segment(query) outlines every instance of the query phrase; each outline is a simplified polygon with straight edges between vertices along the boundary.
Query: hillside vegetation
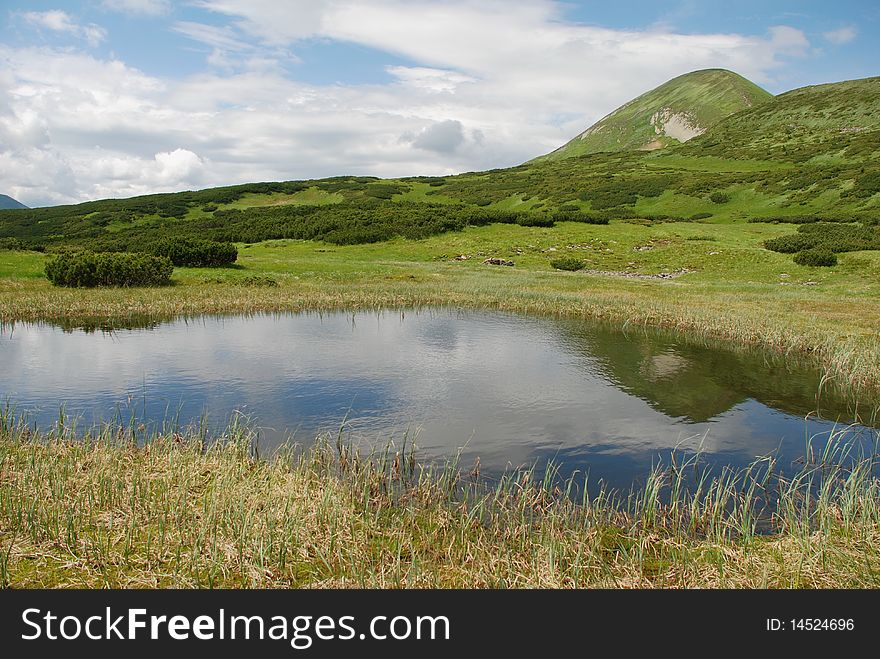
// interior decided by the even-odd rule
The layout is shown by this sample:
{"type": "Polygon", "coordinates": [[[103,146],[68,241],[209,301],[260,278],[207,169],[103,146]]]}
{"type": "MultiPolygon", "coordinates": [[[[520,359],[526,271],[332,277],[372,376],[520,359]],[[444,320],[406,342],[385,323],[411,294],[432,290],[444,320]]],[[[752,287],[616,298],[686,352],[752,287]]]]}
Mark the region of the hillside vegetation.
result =
{"type": "Polygon", "coordinates": [[[566,144],[541,159],[553,160],[594,153],[633,150],[654,150],[676,143],[684,142],[704,132],[728,116],[768,101],[772,95],[746,79],[730,71],[719,69],[709,69],[689,73],[675,78],[627,103],[603,118],[566,144]]]}
{"type": "MultiPolygon", "coordinates": [[[[637,218],[649,221],[703,221],[835,219],[874,222],[880,202],[880,77],[795,90],[759,104],[758,92],[749,97],[755,106],[723,119],[701,136],[658,152],[624,151],[535,161],[512,168],[451,176],[381,180],[370,177],[336,177],[322,180],[248,184],[199,191],[90,202],[77,205],[0,212],[0,240],[15,239],[22,247],[36,249],[72,244],[116,251],[147,238],[157,239],[170,234],[247,242],[286,237],[326,240],[339,244],[373,242],[398,236],[416,239],[448,231],[495,222],[551,226],[560,213],[577,213],[582,222],[637,218]]],[[[682,89],[699,89],[694,80],[731,76],[730,72],[708,71],[681,77],[646,95],[661,102],[664,87],[673,90],[668,100],[671,108],[682,89]]],[[[706,116],[718,116],[732,108],[721,99],[714,105],[707,91],[706,116]]],[[[627,113],[640,106],[635,100],[627,106],[627,113]]]]}

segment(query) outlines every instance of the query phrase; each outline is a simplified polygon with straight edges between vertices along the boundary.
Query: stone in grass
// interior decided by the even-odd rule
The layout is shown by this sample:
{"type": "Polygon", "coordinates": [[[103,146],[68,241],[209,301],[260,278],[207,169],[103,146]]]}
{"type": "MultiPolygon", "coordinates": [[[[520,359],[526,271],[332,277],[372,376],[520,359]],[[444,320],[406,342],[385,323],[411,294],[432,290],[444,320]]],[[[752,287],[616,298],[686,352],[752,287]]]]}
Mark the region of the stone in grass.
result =
{"type": "Polygon", "coordinates": [[[482,262],[485,264],[494,265],[509,266],[513,266],[516,264],[512,261],[495,257],[489,257],[482,262]]]}

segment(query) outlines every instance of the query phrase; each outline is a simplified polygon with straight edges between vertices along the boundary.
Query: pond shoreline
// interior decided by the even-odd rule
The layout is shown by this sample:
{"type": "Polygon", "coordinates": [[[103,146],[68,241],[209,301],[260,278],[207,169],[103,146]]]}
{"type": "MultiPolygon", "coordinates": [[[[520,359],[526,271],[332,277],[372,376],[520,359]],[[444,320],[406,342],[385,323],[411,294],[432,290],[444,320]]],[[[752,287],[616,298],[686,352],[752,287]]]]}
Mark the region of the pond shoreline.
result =
{"type": "Polygon", "coordinates": [[[203,316],[158,323],[144,319],[129,329],[76,330],[66,323],[18,324],[0,335],[0,357],[8,368],[0,374],[0,393],[36,425],[77,425],[133,423],[148,428],[212,428],[225,424],[229,410],[241,410],[261,432],[261,449],[332,433],[367,446],[403,437],[418,444],[421,457],[442,460],[459,453],[464,461],[481,460],[484,474],[500,474],[511,466],[557,463],[563,478],[574,472],[588,473],[612,487],[625,488],[645,477],[656,457],[672,450],[702,453],[712,465],[742,468],[759,455],[772,455],[786,466],[803,457],[805,435],[819,447],[838,428],[846,428],[852,441],[868,446],[880,421],[880,406],[836,390],[813,366],[763,349],[733,350],[719,341],[686,342],[673,332],[631,327],[624,333],[611,324],[486,310],[432,308],[380,312],[314,312],[203,316]],[[56,378],[57,372],[78,373],[75,380],[56,378]]]}
{"type": "Polygon", "coordinates": [[[345,285],[319,285],[284,282],[276,287],[236,286],[225,284],[184,284],[165,288],[66,290],[53,289],[46,281],[0,288],[0,322],[69,320],[75,322],[111,323],[134,318],[162,319],[202,315],[321,311],[404,310],[408,308],[456,308],[510,312],[607,322],[623,329],[642,326],[679,332],[687,338],[723,341],[744,347],[755,346],[775,352],[814,360],[836,384],[873,397],[880,397],[880,333],[833,320],[853,309],[852,304],[822,302],[810,307],[770,298],[740,294],[704,296],[671,283],[620,279],[579,274],[565,282],[591,281],[589,289],[545,290],[529,277],[522,288],[509,281],[496,288],[484,282],[446,288],[442,284],[428,285],[424,282],[373,282],[345,285]],[[833,321],[820,321],[826,313],[833,321]]]}
{"type": "Polygon", "coordinates": [[[251,451],[253,437],[246,426],[233,424],[207,445],[202,437],[176,434],[153,435],[142,445],[109,428],[80,442],[60,427],[44,434],[6,414],[0,417],[0,588],[266,588],[270,587],[609,588],[876,588],[880,562],[880,490],[868,462],[844,469],[834,451],[796,476],[773,484],[779,504],[768,533],[758,535],[760,493],[772,483],[759,467],[707,481],[697,495],[677,489],[679,469],[656,469],[644,487],[622,497],[606,492],[575,502],[538,474],[521,472],[490,488],[474,487],[480,478],[452,462],[441,468],[422,468],[406,450],[362,457],[344,444],[323,445],[258,461],[251,451]],[[820,472],[834,477],[817,481],[820,472]]]}

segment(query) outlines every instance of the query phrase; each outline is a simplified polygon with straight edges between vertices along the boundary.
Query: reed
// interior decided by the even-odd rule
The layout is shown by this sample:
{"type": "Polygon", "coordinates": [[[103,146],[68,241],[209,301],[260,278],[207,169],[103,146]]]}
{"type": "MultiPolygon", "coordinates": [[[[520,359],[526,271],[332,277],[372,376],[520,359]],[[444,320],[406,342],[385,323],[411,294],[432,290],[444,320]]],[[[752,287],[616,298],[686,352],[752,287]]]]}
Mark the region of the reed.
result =
{"type": "Polygon", "coordinates": [[[444,463],[421,462],[409,439],[367,454],[338,437],[323,437],[309,447],[289,445],[270,456],[259,457],[256,431],[238,414],[224,430],[211,434],[203,427],[147,431],[132,423],[80,428],[62,416],[52,429],[37,429],[8,406],[0,413],[0,583],[4,587],[566,587],[877,587],[880,568],[880,486],[875,455],[845,442],[846,428],[836,429],[820,453],[807,444],[806,458],[797,473],[785,474],[769,456],[742,470],[712,472],[699,456],[676,456],[654,467],[643,486],[625,494],[559,477],[555,468],[517,470],[491,480],[453,457],[444,463]]]}

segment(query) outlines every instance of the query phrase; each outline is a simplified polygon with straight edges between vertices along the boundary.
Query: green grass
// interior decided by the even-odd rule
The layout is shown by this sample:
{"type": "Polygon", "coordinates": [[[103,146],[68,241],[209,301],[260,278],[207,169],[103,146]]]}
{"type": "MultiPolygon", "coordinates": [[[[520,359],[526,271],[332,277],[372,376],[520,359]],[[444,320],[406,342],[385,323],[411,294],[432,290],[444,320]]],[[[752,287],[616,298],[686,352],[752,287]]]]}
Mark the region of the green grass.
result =
{"type": "Polygon", "coordinates": [[[312,187],[292,194],[276,193],[257,194],[251,193],[245,194],[239,199],[233,202],[219,206],[221,209],[234,208],[241,209],[266,206],[283,205],[323,205],[343,202],[343,196],[338,193],[331,193],[312,187]]]}
{"type": "Polygon", "coordinates": [[[795,473],[782,473],[769,457],[742,471],[710,478],[695,458],[656,466],[643,487],[625,494],[601,490],[588,496],[578,482],[559,483],[552,472],[517,471],[487,483],[470,464],[421,464],[411,447],[389,445],[385,450],[365,456],[346,443],[325,438],[309,449],[285,448],[266,460],[253,457],[254,434],[238,416],[216,437],[196,428],[148,435],[136,426],[76,430],[62,423],[41,433],[7,410],[0,417],[0,586],[16,588],[372,587],[513,588],[633,587],[850,588],[877,587],[880,562],[880,492],[871,457],[860,459],[832,439],[831,448],[795,473]],[[772,517],[763,502],[769,499],[778,503],[772,517]]]}

